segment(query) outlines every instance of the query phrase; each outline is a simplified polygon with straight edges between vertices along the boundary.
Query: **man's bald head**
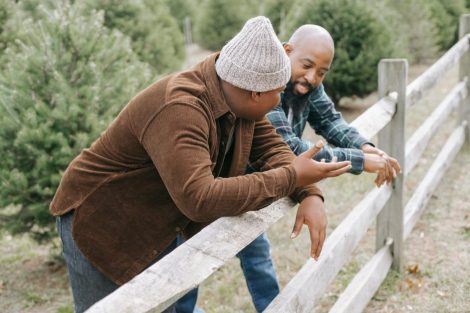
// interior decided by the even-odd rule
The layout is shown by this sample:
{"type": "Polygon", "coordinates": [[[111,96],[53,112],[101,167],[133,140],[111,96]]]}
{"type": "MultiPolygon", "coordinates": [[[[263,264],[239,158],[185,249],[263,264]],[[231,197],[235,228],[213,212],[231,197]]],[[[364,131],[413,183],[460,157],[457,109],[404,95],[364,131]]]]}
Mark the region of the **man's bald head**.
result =
{"type": "Polygon", "coordinates": [[[320,85],[325,77],[330,68],[334,55],[334,43],[333,39],[327,30],[322,27],[317,25],[308,24],[300,27],[293,33],[288,43],[284,44],[284,48],[290,59],[292,72],[291,75],[291,82],[293,85],[294,93],[301,95],[305,94],[309,92],[320,85]]]}
{"type": "Polygon", "coordinates": [[[292,35],[288,42],[294,46],[299,45],[319,45],[333,53],[334,53],[334,43],[333,39],[328,31],[324,28],[318,25],[311,24],[307,24],[299,27],[292,35]]]}

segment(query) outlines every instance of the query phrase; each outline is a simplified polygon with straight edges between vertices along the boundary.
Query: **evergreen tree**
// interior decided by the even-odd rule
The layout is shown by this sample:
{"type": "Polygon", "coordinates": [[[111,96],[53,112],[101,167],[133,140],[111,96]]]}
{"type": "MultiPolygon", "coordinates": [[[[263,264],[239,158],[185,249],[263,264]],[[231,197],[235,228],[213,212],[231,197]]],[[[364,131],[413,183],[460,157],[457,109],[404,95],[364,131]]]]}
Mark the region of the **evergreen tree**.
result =
{"type": "MultiPolygon", "coordinates": [[[[408,47],[409,43],[408,42],[407,34],[409,31],[402,21],[402,17],[400,13],[392,7],[394,5],[392,0],[391,1],[361,0],[361,2],[369,8],[374,15],[386,29],[386,35],[390,40],[393,43],[391,49],[390,57],[412,59],[408,47]]],[[[422,33],[423,37],[427,35],[426,33],[422,33]]]]}
{"type": "Polygon", "coordinates": [[[246,20],[245,11],[239,7],[239,4],[231,0],[206,0],[202,5],[199,14],[195,28],[196,41],[203,48],[215,51],[221,49],[227,41],[228,41],[239,31],[240,31],[246,20]]]}
{"type": "Polygon", "coordinates": [[[147,64],[140,62],[131,49],[130,40],[119,32],[107,29],[103,24],[103,13],[92,11],[85,15],[80,4],[69,5],[63,2],[51,11],[45,10],[47,18],[36,21],[31,19],[23,21],[25,31],[17,50],[7,48],[5,52],[6,63],[0,77],[0,156],[0,208],[13,204],[16,208],[15,212],[0,211],[0,220],[12,233],[28,231],[38,238],[45,238],[51,234],[54,219],[48,214],[48,207],[63,172],[73,157],[95,140],[131,97],[151,79],[147,64]]]}
{"type": "Polygon", "coordinates": [[[188,0],[165,0],[165,4],[169,9],[171,16],[175,18],[177,22],[181,32],[184,32],[184,21],[186,17],[190,18],[191,22],[194,22],[195,13],[196,7],[194,1],[188,0]]]}
{"type": "Polygon", "coordinates": [[[0,0],[0,69],[3,64],[3,53],[5,49],[9,46],[13,45],[16,38],[18,37],[19,33],[20,24],[15,22],[17,21],[16,16],[17,15],[15,3],[10,0],[0,0]]]}
{"type": "Polygon", "coordinates": [[[0,54],[2,54],[8,44],[9,40],[10,41],[5,30],[8,19],[9,14],[9,10],[7,0],[0,0],[0,54]]]}
{"type": "MultiPolygon", "coordinates": [[[[287,13],[288,13],[295,1],[273,0],[264,0],[264,11],[262,14],[268,17],[271,21],[273,25],[274,29],[278,34],[285,33],[283,30],[286,20],[287,13]]],[[[286,40],[289,38],[282,38],[286,40]]]]}
{"type": "Polygon", "coordinates": [[[338,101],[342,96],[364,96],[377,89],[377,64],[381,58],[389,57],[392,50],[390,39],[386,30],[366,6],[357,1],[339,0],[319,0],[312,3],[303,1],[296,2],[289,13],[287,19],[289,23],[286,27],[287,33],[291,34],[296,28],[304,24],[317,24],[322,26],[330,32],[335,42],[335,55],[332,68],[325,81],[325,88],[334,101],[338,101]]]}
{"type": "Polygon", "coordinates": [[[449,0],[444,1],[440,0],[427,0],[422,3],[428,6],[431,12],[432,21],[436,27],[437,44],[439,49],[443,51],[447,50],[453,43],[455,39],[455,34],[458,24],[458,20],[454,21],[453,17],[447,12],[445,7],[443,3],[449,1],[449,0]]]}
{"type": "Polygon", "coordinates": [[[145,0],[141,1],[123,0],[86,0],[88,8],[103,10],[105,18],[105,26],[111,29],[116,29],[129,36],[132,40],[132,47],[142,60],[152,65],[156,73],[161,74],[180,69],[185,56],[184,40],[182,32],[178,26],[177,20],[171,16],[169,9],[166,4],[166,0],[145,0]]]}
{"type": "Polygon", "coordinates": [[[402,0],[388,0],[389,7],[399,13],[399,23],[402,27],[397,31],[398,35],[406,36],[407,42],[407,47],[410,63],[421,63],[426,61],[435,57],[438,50],[438,39],[436,26],[434,22],[431,7],[427,0],[418,0],[414,1],[402,0]]]}
{"type": "Polygon", "coordinates": [[[458,41],[458,34],[459,30],[458,28],[459,24],[460,16],[466,12],[465,4],[465,0],[440,0],[442,6],[450,18],[450,35],[451,39],[448,41],[446,46],[440,46],[445,50],[449,49],[453,44],[458,41]]]}

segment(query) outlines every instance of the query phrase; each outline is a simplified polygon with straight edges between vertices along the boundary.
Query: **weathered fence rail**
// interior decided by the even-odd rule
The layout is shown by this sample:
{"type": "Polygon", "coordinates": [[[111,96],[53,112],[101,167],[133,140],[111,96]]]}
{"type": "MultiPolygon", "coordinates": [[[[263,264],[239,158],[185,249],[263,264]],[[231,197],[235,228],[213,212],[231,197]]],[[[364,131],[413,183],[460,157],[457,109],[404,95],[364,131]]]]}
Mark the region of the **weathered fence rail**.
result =
{"type": "MultiPolygon", "coordinates": [[[[354,208],[326,240],[321,257],[315,263],[309,259],[264,312],[288,313],[311,312],[318,300],[357,246],[375,219],[377,223],[376,253],[357,274],[329,312],[361,312],[379,287],[391,267],[400,270],[402,242],[411,232],[443,174],[468,138],[467,122],[470,115],[469,79],[470,69],[470,15],[463,15],[460,22],[460,41],[418,78],[407,86],[407,60],[382,60],[379,66],[379,93],[382,98],[352,123],[368,139],[378,135],[380,146],[398,158],[404,169],[393,184],[372,189],[354,208]],[[404,139],[404,124],[406,109],[416,103],[427,91],[431,89],[449,68],[459,63],[459,82],[405,144],[404,139]],[[406,205],[403,204],[403,181],[417,163],[432,137],[453,111],[459,107],[459,123],[449,138],[424,178],[406,205]]],[[[204,229],[170,254],[93,306],[86,312],[160,312],[206,279],[253,240],[291,210],[295,204],[286,197],[257,212],[249,212],[237,217],[221,218],[204,229]]]]}

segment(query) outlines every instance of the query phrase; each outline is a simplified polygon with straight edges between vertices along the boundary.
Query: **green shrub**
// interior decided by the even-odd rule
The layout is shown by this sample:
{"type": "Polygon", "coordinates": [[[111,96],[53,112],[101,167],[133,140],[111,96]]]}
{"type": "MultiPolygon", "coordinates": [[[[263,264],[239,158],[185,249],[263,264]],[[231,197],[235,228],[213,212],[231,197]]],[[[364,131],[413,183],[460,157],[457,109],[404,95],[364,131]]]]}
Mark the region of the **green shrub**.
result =
{"type": "Polygon", "coordinates": [[[424,1],[422,5],[428,5],[431,11],[432,20],[436,27],[437,43],[440,50],[444,51],[448,49],[457,41],[458,33],[458,27],[460,15],[464,12],[464,3],[460,0],[432,0],[428,1],[424,1]]]}
{"type": "Polygon", "coordinates": [[[388,0],[389,7],[399,13],[399,23],[401,26],[397,31],[397,35],[406,36],[407,42],[407,47],[410,63],[421,63],[434,58],[439,49],[438,45],[439,39],[437,32],[436,24],[434,23],[431,6],[427,0],[417,0],[413,1],[403,0],[388,0]]]}
{"type": "Polygon", "coordinates": [[[3,63],[2,59],[2,55],[7,46],[13,45],[15,40],[18,34],[18,25],[14,25],[14,18],[16,14],[16,9],[15,3],[10,0],[0,0],[0,68],[3,63]]]}
{"type": "Polygon", "coordinates": [[[389,35],[383,25],[376,19],[367,6],[357,1],[339,0],[320,0],[307,3],[303,1],[296,2],[289,13],[287,19],[289,23],[286,27],[286,31],[289,35],[298,27],[304,24],[317,24],[322,26],[330,32],[335,42],[335,56],[331,70],[325,81],[325,88],[334,101],[338,101],[342,96],[364,96],[377,89],[377,64],[381,58],[390,57],[392,49],[389,35]]]}
{"type": "Polygon", "coordinates": [[[286,16],[289,11],[293,5],[294,1],[274,0],[266,0],[264,3],[264,10],[263,15],[267,16],[271,21],[273,25],[274,29],[278,34],[282,32],[283,28],[284,28],[286,16]]]}
{"type": "Polygon", "coordinates": [[[458,41],[459,21],[462,14],[465,14],[466,10],[465,5],[465,0],[440,0],[441,3],[444,9],[450,18],[451,38],[447,46],[442,46],[443,49],[446,50],[450,48],[454,44],[458,41]]]}
{"type": "Polygon", "coordinates": [[[142,60],[152,65],[156,73],[161,74],[167,73],[175,70],[179,70],[185,57],[184,39],[181,31],[175,18],[171,16],[169,9],[166,5],[165,0],[145,0],[138,2],[130,0],[90,0],[86,1],[88,8],[104,11],[105,22],[105,26],[111,29],[117,29],[132,39],[132,48],[139,56],[142,60]]]}
{"type": "Polygon", "coordinates": [[[215,51],[221,49],[227,41],[231,39],[241,29],[245,22],[246,18],[245,12],[240,8],[240,4],[232,0],[206,0],[201,6],[196,20],[195,31],[196,42],[203,48],[215,51]]]}
{"type": "MultiPolygon", "coordinates": [[[[365,0],[361,0],[362,3],[368,7],[380,23],[385,27],[387,35],[392,43],[391,47],[392,49],[390,56],[394,58],[405,58],[410,59],[411,57],[408,47],[408,39],[406,34],[409,30],[403,25],[401,13],[394,9],[394,0],[387,1],[365,0]]],[[[426,33],[421,35],[426,36],[426,33]]]]}
{"type": "Polygon", "coordinates": [[[5,32],[5,28],[8,18],[9,15],[8,4],[6,0],[0,0],[0,52],[1,54],[6,47],[7,45],[7,39],[5,38],[6,34],[5,32]]]}
{"type": "Polygon", "coordinates": [[[182,33],[184,30],[184,21],[186,17],[190,18],[191,22],[194,22],[195,13],[196,7],[195,2],[191,0],[165,0],[165,3],[168,8],[170,13],[176,20],[182,33]]]}
{"type": "Polygon", "coordinates": [[[63,2],[53,11],[47,11],[46,18],[39,21],[24,20],[24,33],[17,49],[6,48],[4,69],[0,74],[0,184],[0,208],[14,205],[17,209],[12,213],[2,209],[1,220],[6,227],[14,233],[28,231],[37,238],[49,237],[54,219],[48,214],[48,206],[57,187],[62,173],[74,156],[96,139],[112,119],[135,93],[151,79],[147,64],[140,62],[132,50],[129,39],[117,31],[111,31],[103,26],[103,16],[101,12],[90,11],[86,16],[78,4],[70,5],[63,2]]]}

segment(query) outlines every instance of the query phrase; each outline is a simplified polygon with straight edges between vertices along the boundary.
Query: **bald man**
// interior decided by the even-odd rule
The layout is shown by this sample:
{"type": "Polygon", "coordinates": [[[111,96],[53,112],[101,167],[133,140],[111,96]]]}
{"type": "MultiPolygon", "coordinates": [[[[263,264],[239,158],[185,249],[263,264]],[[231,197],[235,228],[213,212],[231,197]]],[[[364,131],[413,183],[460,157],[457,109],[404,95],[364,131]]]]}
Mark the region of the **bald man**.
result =
{"type": "MultiPolygon", "coordinates": [[[[291,77],[281,97],[281,103],[266,115],[269,120],[294,153],[298,155],[314,146],[314,143],[300,139],[307,123],[320,135],[335,147],[327,145],[313,158],[318,161],[323,160],[327,162],[334,160],[342,161],[351,161],[352,166],[350,173],[359,174],[364,171],[377,174],[375,183],[378,187],[385,183],[390,183],[400,168],[398,162],[360,135],[356,129],[349,126],[335,109],[334,105],[325,92],[322,83],[330,69],[334,55],[334,42],[328,31],[317,25],[303,25],[295,31],[287,43],[283,45],[291,63],[291,77]]],[[[270,253],[270,245],[266,234],[262,234],[238,254],[243,272],[255,307],[258,312],[262,312],[279,293],[279,287],[270,253]]],[[[197,290],[191,292],[177,303],[177,313],[202,312],[195,306],[197,290]]],[[[322,202],[316,205],[316,223],[320,224],[326,223],[326,216],[322,202]]],[[[291,238],[296,238],[302,227],[302,223],[296,221],[291,238]]],[[[321,232],[320,245],[324,244],[325,234],[321,232]]],[[[257,172],[257,168],[249,166],[248,172],[257,172]]]]}
{"type": "Polygon", "coordinates": [[[334,42],[328,31],[317,25],[304,25],[296,30],[284,47],[291,61],[291,78],[282,96],[281,103],[266,116],[295,154],[299,154],[313,146],[311,142],[300,139],[307,123],[320,135],[336,148],[327,146],[315,156],[316,160],[330,161],[335,157],[339,160],[349,160],[352,164],[351,173],[359,174],[365,171],[377,174],[375,182],[378,187],[385,183],[390,183],[400,168],[398,162],[376,147],[345,122],[340,113],[336,111],[333,103],[324,91],[323,81],[331,67],[334,55],[334,42]]]}

